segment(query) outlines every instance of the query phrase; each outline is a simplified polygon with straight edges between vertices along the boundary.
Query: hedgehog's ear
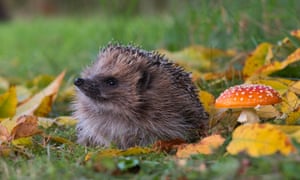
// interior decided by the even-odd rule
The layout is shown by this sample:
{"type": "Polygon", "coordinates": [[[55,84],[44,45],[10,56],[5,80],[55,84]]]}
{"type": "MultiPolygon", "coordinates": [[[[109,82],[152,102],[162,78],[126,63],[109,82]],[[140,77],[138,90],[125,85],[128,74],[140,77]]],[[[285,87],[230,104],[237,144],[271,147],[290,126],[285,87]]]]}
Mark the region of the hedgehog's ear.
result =
{"type": "Polygon", "coordinates": [[[151,76],[149,72],[145,71],[143,72],[142,73],[141,77],[138,82],[138,86],[140,90],[145,90],[149,88],[151,81],[151,76]]]}

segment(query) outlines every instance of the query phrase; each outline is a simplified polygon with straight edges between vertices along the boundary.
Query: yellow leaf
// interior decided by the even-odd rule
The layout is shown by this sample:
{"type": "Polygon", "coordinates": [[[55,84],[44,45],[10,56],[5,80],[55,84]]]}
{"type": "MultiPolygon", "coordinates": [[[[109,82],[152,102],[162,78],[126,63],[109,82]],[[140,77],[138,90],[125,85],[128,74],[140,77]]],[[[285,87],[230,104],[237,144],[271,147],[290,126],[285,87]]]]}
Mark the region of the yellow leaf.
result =
{"type": "Polygon", "coordinates": [[[12,129],[16,126],[17,122],[16,121],[9,118],[4,119],[1,123],[2,127],[3,126],[8,130],[9,134],[11,133],[12,129]]]}
{"type": "Polygon", "coordinates": [[[299,143],[300,143],[300,130],[299,130],[294,133],[289,136],[294,139],[299,143]]]}
{"type": "Polygon", "coordinates": [[[3,118],[10,117],[14,116],[16,112],[17,102],[16,88],[14,86],[10,88],[9,91],[5,93],[0,96],[0,118],[3,118]]]}
{"type": "Polygon", "coordinates": [[[282,98],[283,99],[281,108],[281,112],[288,114],[298,108],[300,102],[299,101],[298,96],[294,93],[290,91],[286,93],[282,98]]]}
{"type": "Polygon", "coordinates": [[[286,124],[289,125],[296,124],[300,122],[300,109],[298,109],[298,111],[293,112],[289,113],[287,118],[285,120],[286,124]]]}
{"type": "Polygon", "coordinates": [[[50,140],[60,143],[70,145],[74,145],[74,143],[67,139],[61,137],[55,136],[49,136],[45,137],[49,140],[50,140]]]}
{"type": "Polygon", "coordinates": [[[76,125],[78,121],[72,117],[70,116],[59,116],[61,117],[57,117],[55,120],[55,123],[60,126],[72,126],[76,125]]]}
{"type": "Polygon", "coordinates": [[[48,128],[52,126],[55,121],[55,119],[42,117],[38,117],[38,125],[44,128],[48,128]]]}
{"type": "Polygon", "coordinates": [[[46,96],[51,96],[52,98],[52,103],[56,97],[58,90],[62,82],[65,72],[62,72],[53,82],[44,89],[30,99],[24,103],[17,107],[16,117],[23,115],[33,115],[34,111],[39,107],[43,100],[46,96]]]}
{"type": "Polygon", "coordinates": [[[143,147],[133,147],[125,150],[117,149],[104,149],[98,152],[96,153],[98,154],[92,153],[88,153],[85,158],[85,160],[88,160],[92,157],[90,156],[96,155],[97,158],[109,157],[126,156],[137,155],[149,153],[154,151],[153,150],[149,148],[143,147]]]}
{"type": "Polygon", "coordinates": [[[296,141],[300,143],[300,126],[298,125],[274,125],[275,127],[285,133],[290,137],[295,139],[296,141]]]}
{"type": "Polygon", "coordinates": [[[243,73],[244,77],[249,77],[255,73],[255,72],[269,61],[267,58],[271,58],[268,56],[271,50],[272,46],[271,44],[267,43],[262,43],[256,48],[246,60],[245,63],[243,70],[243,73]]]}
{"type": "Polygon", "coordinates": [[[219,135],[213,135],[206,137],[199,142],[195,144],[187,144],[179,146],[177,151],[176,156],[180,158],[185,158],[189,157],[194,154],[212,154],[214,150],[221,146],[224,143],[225,139],[219,135]]]}
{"type": "Polygon", "coordinates": [[[283,61],[282,62],[274,61],[274,62],[264,66],[265,67],[261,67],[256,73],[261,74],[268,75],[272,73],[283,69],[288,66],[288,65],[296,62],[300,60],[300,48],[298,48],[283,61]]]}
{"type": "Polygon", "coordinates": [[[243,152],[247,153],[251,156],[255,157],[274,154],[278,152],[282,154],[287,155],[295,151],[295,147],[292,144],[288,136],[280,130],[274,126],[270,124],[259,124],[255,123],[257,124],[252,124],[242,125],[235,129],[232,136],[232,140],[227,147],[227,151],[231,154],[237,154],[243,152]]]}
{"type": "Polygon", "coordinates": [[[46,96],[43,98],[39,106],[34,110],[34,114],[35,116],[44,117],[48,115],[51,111],[52,104],[54,99],[53,96],[55,94],[51,94],[53,95],[46,96]]]}
{"type": "Polygon", "coordinates": [[[298,95],[300,95],[300,81],[297,81],[290,86],[290,90],[297,94],[298,95]]]}
{"type": "Polygon", "coordinates": [[[285,133],[285,134],[290,135],[300,130],[300,126],[296,125],[273,125],[274,127],[280,130],[285,133]]]}
{"type": "Polygon", "coordinates": [[[201,102],[203,106],[207,113],[208,111],[209,115],[212,109],[213,106],[214,108],[214,103],[215,99],[213,95],[206,91],[199,91],[198,98],[199,96],[199,99],[201,102]]]}
{"type": "Polygon", "coordinates": [[[12,144],[15,146],[28,146],[32,145],[33,141],[32,143],[32,137],[21,137],[23,138],[19,138],[12,141],[12,144]]]}
{"type": "Polygon", "coordinates": [[[123,156],[128,156],[135,155],[146,154],[152,152],[153,152],[153,150],[149,148],[143,147],[132,147],[125,150],[123,150],[119,153],[123,156]]]}

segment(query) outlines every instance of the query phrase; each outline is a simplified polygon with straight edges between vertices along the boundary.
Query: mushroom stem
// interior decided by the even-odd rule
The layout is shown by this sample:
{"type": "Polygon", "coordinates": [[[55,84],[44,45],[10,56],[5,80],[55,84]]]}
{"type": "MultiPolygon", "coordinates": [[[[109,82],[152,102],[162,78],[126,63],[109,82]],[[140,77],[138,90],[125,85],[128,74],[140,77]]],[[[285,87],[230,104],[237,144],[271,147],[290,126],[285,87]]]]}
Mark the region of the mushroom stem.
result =
{"type": "Polygon", "coordinates": [[[259,118],[256,112],[253,108],[246,108],[248,109],[243,109],[237,121],[243,123],[255,123],[259,122],[260,119],[259,118]]]}

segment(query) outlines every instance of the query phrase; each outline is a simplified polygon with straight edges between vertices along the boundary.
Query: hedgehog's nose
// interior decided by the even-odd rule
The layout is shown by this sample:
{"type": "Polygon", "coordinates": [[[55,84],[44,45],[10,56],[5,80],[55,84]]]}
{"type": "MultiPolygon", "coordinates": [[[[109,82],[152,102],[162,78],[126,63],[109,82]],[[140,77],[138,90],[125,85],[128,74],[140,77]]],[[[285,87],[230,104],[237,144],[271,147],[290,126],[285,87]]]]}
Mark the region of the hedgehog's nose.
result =
{"type": "Polygon", "coordinates": [[[75,84],[78,88],[79,87],[83,85],[85,80],[82,78],[76,78],[74,81],[74,86],[75,84]]]}

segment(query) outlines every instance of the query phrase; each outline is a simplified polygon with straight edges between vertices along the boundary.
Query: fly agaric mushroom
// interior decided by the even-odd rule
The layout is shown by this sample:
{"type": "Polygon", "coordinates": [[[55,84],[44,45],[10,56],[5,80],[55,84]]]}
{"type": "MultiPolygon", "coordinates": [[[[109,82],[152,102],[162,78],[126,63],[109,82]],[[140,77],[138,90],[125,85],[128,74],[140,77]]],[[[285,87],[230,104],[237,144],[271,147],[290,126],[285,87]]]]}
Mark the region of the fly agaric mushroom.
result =
{"type": "Polygon", "coordinates": [[[255,110],[258,106],[271,105],[278,103],[282,101],[280,96],[278,92],[269,86],[257,84],[244,84],[240,85],[234,86],[226,90],[216,99],[215,106],[217,108],[238,108],[243,109],[237,121],[243,123],[252,123],[259,122],[259,118],[255,110]]]}

